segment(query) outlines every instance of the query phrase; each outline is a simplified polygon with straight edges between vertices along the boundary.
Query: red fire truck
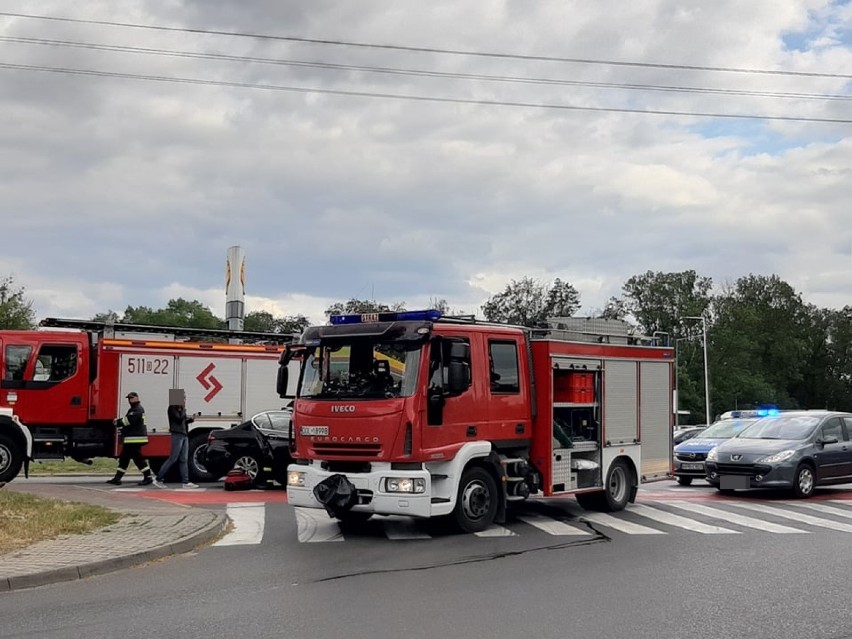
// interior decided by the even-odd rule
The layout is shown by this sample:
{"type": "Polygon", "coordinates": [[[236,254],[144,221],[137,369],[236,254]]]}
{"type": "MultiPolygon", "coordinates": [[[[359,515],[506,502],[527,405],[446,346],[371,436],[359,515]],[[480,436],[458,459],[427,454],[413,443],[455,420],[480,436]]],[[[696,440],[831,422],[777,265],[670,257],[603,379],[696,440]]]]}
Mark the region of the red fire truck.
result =
{"type": "Polygon", "coordinates": [[[166,413],[170,388],[183,388],[186,392],[188,412],[196,415],[190,431],[190,472],[195,481],[212,479],[202,465],[209,431],[239,422],[263,410],[280,409],[283,402],[276,391],[275,378],[284,343],[292,340],[292,336],[238,331],[173,328],[54,319],[43,320],[41,330],[0,332],[0,481],[10,481],[33,460],[60,460],[66,457],[85,463],[98,456],[116,457],[120,451],[112,419],[127,412],[126,394],[131,391],[138,392],[145,410],[150,442],[142,451],[157,469],[169,454],[170,441],[166,413]],[[264,342],[260,344],[226,343],[233,340],[264,342]]]}
{"type": "Polygon", "coordinates": [[[627,323],[613,320],[556,317],[539,330],[441,316],[437,311],[332,316],[330,325],[309,328],[282,355],[277,385],[285,390],[292,361],[301,363],[290,435],[295,457],[287,476],[288,502],[296,507],[323,508],[343,523],[362,521],[374,515],[449,516],[463,531],[476,532],[504,519],[509,508],[533,496],[573,495],[584,508],[617,511],[634,500],[639,482],[668,477],[671,469],[674,350],[657,338],[635,336],[627,323]]]}

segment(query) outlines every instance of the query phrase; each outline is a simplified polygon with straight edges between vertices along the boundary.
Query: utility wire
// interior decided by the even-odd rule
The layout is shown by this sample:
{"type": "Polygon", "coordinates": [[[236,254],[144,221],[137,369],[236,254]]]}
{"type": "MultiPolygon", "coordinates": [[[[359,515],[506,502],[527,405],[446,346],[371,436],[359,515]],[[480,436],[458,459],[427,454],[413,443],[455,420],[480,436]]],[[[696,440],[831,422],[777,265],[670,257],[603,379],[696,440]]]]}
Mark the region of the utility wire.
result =
{"type": "Polygon", "coordinates": [[[572,111],[630,113],[637,114],[760,120],[847,124],[852,124],[852,119],[843,119],[747,114],[737,114],[664,110],[647,110],[627,108],[603,107],[593,107],[570,105],[531,103],[512,101],[480,100],[444,97],[311,88],[255,83],[161,76],[43,66],[6,63],[0,63],[0,69],[46,72],[74,75],[120,78],[149,81],[281,91],[303,93],[314,93],[330,95],[441,103],[545,109],[572,111]]]}
{"type": "Polygon", "coordinates": [[[24,37],[0,36],[0,41],[13,43],[76,48],[82,49],[184,58],[257,63],[275,65],[365,72],[382,74],[513,83],[544,85],[561,85],[599,88],[723,95],[793,99],[828,100],[851,101],[852,96],[840,94],[822,94],[699,87],[586,81],[536,77],[528,77],[421,70],[416,69],[344,64],[315,61],[267,58],[216,53],[197,52],[74,41],[24,37]]]}
{"type": "Polygon", "coordinates": [[[623,61],[516,54],[395,45],[275,35],[169,26],[86,19],[7,12],[0,12],[0,16],[119,27],[162,31],[249,38],[264,40],[285,41],[303,43],[400,51],[508,59],[599,65],[703,71],[789,76],[852,79],[852,74],[829,73],[763,69],[690,65],[623,61]]]}

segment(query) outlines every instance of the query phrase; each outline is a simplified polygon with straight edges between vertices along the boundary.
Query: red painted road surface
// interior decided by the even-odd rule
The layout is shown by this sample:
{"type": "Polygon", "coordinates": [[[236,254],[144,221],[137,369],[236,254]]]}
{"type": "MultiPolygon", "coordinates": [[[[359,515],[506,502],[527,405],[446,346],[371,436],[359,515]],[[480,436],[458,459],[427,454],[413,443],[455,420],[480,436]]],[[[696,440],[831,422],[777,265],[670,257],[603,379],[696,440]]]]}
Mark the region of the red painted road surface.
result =
{"type": "Polygon", "coordinates": [[[287,503],[287,496],[285,490],[261,490],[239,491],[226,491],[220,488],[213,488],[200,490],[160,490],[152,491],[148,490],[130,493],[141,497],[164,500],[174,503],[189,505],[206,505],[236,503],[287,503]]]}

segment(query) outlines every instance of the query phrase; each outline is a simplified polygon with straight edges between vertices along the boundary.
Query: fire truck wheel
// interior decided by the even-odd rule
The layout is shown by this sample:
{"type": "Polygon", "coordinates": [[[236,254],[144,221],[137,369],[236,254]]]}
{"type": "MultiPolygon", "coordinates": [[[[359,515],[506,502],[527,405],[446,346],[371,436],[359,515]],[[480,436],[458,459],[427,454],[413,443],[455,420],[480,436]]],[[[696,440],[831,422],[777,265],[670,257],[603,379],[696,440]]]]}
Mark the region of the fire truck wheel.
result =
{"type": "Polygon", "coordinates": [[[189,445],[188,461],[190,480],[198,482],[207,482],[216,481],[217,478],[207,471],[204,465],[208,434],[207,432],[202,432],[190,436],[189,445]]]}
{"type": "Polygon", "coordinates": [[[630,496],[630,487],[632,474],[626,463],[622,460],[615,460],[610,467],[607,477],[603,497],[604,509],[611,512],[623,510],[627,506],[630,496]]]}
{"type": "Polygon", "coordinates": [[[453,517],[457,525],[462,531],[470,533],[483,531],[493,523],[498,507],[498,495],[496,482],[490,473],[483,468],[474,466],[464,472],[460,483],[453,517]]]}
{"type": "Polygon", "coordinates": [[[12,439],[5,435],[0,435],[0,481],[5,482],[10,481],[17,476],[23,463],[23,456],[18,445],[12,439]]]}
{"type": "Polygon", "coordinates": [[[609,512],[623,510],[629,501],[631,489],[632,473],[626,463],[621,460],[615,460],[609,469],[603,491],[576,494],[578,505],[587,510],[609,512]]]}

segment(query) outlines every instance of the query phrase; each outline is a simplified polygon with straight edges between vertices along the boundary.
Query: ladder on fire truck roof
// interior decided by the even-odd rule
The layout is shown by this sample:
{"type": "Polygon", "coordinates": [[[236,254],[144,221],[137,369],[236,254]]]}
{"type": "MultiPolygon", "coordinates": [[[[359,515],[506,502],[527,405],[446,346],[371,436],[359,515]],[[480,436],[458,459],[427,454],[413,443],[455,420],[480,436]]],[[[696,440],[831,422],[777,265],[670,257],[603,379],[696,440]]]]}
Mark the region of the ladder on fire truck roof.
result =
{"type": "Polygon", "coordinates": [[[452,323],[503,326],[511,326],[528,332],[533,339],[554,339],[567,341],[615,344],[669,346],[669,337],[667,333],[657,332],[652,336],[640,335],[628,322],[621,320],[585,317],[557,317],[547,318],[540,326],[530,327],[479,320],[473,315],[459,315],[455,316],[442,316],[439,321],[452,323]]]}
{"type": "Polygon", "coordinates": [[[80,330],[100,334],[104,337],[110,338],[115,337],[115,332],[126,333],[147,333],[199,339],[206,338],[247,341],[254,343],[281,344],[287,344],[297,339],[298,335],[288,334],[246,331],[238,331],[226,329],[208,329],[185,327],[174,327],[104,322],[70,319],[52,318],[46,318],[38,324],[46,328],[63,328],[80,330]]]}

